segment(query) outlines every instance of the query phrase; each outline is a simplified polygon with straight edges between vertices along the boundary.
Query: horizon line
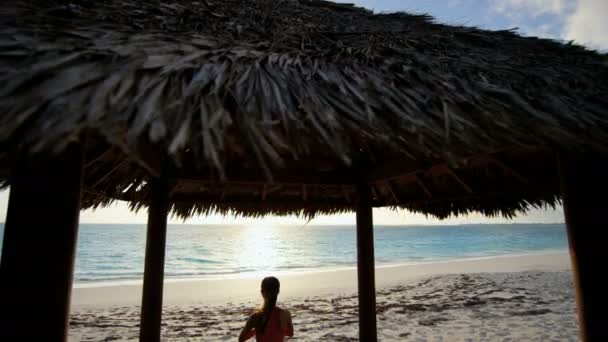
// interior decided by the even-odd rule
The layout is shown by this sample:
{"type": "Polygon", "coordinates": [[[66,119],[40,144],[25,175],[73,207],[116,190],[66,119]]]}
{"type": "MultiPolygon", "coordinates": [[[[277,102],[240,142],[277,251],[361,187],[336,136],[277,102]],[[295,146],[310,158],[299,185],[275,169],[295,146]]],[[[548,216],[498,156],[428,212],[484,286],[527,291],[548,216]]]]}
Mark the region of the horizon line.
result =
{"type": "MultiPolygon", "coordinates": [[[[563,220],[562,222],[516,222],[510,223],[506,222],[494,223],[478,223],[474,222],[470,223],[451,223],[439,224],[435,223],[429,224],[422,223],[402,224],[374,224],[374,226],[392,226],[396,227],[405,226],[453,226],[476,225],[543,225],[566,224],[563,220]]],[[[243,224],[221,223],[172,223],[168,222],[167,226],[183,225],[184,226],[245,226],[260,225],[259,223],[253,224],[243,224]]],[[[355,226],[355,223],[349,224],[299,224],[287,223],[283,224],[279,223],[267,224],[270,226],[355,226]]],[[[127,222],[123,223],[111,222],[80,222],[79,225],[86,224],[109,225],[146,225],[146,222],[139,223],[127,222]]],[[[6,222],[0,222],[4,226],[6,222]]]]}

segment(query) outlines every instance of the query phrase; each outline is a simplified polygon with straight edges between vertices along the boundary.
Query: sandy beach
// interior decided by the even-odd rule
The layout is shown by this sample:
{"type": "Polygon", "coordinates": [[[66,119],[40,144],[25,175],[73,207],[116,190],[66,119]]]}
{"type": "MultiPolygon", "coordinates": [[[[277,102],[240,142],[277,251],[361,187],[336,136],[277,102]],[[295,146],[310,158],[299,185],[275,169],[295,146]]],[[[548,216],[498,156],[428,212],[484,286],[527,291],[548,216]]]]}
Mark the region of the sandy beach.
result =
{"type": "MultiPolygon", "coordinates": [[[[378,323],[379,338],[383,341],[531,341],[573,341],[578,340],[575,303],[568,255],[565,251],[535,254],[493,257],[430,263],[379,267],[376,271],[378,323]]],[[[261,276],[248,278],[176,281],[166,281],[164,295],[163,339],[170,341],[234,341],[247,317],[259,303],[259,286],[261,276]]],[[[357,341],[357,326],[356,270],[350,269],[329,271],[278,275],[283,283],[278,305],[292,311],[296,333],[295,341],[357,341]]],[[[141,285],[118,285],[95,287],[78,287],[73,290],[70,341],[108,341],[137,340],[141,294],[141,285]]]]}

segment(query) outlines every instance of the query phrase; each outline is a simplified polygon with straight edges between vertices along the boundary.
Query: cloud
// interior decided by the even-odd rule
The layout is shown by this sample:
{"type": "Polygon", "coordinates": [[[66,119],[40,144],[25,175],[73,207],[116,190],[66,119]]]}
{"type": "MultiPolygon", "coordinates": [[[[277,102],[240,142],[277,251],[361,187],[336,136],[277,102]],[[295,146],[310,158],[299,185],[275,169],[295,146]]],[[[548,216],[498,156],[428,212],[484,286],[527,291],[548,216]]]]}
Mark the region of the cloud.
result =
{"type": "Polygon", "coordinates": [[[573,13],[568,16],[565,33],[565,39],[577,41],[575,42],[597,49],[608,50],[608,20],[605,19],[608,14],[608,1],[604,0],[578,0],[577,5],[573,13]]]}
{"type": "Polygon", "coordinates": [[[608,0],[495,0],[492,11],[501,13],[513,21],[513,25],[522,28],[525,34],[537,36],[571,40],[595,49],[608,50],[608,21],[605,16],[608,12],[608,0]]]}
{"type": "MultiPolygon", "coordinates": [[[[573,13],[576,6],[576,0],[491,0],[490,10],[508,20],[510,26],[519,28],[519,32],[528,36],[536,36],[544,38],[563,39],[565,30],[566,23],[569,14],[573,13]]],[[[496,16],[490,16],[490,18],[496,18],[496,16]]]]}
{"type": "Polygon", "coordinates": [[[448,0],[447,5],[449,7],[453,7],[462,6],[463,4],[463,0],[448,0]]]}
{"type": "Polygon", "coordinates": [[[565,0],[497,0],[495,4],[494,10],[504,13],[511,16],[531,16],[536,17],[545,14],[561,14],[566,11],[571,3],[571,1],[565,0]]]}

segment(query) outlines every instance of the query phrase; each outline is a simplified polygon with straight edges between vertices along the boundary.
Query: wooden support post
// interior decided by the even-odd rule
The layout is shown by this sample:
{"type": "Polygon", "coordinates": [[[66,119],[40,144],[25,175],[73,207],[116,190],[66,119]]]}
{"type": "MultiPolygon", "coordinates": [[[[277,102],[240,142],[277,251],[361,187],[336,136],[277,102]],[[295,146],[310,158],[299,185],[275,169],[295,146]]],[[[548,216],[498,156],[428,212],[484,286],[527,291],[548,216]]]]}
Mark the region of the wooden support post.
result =
{"type": "Polygon", "coordinates": [[[166,242],[167,219],[169,207],[168,194],[169,189],[167,176],[163,175],[159,178],[156,178],[151,181],[151,197],[149,207],[147,231],[144,277],[140,326],[140,341],[147,342],[153,341],[154,342],[160,341],[161,333],[164,271],[165,252],[166,242]]]}
{"type": "Polygon", "coordinates": [[[608,158],[594,158],[585,155],[561,153],[559,163],[564,210],[567,227],[571,260],[575,286],[581,337],[582,341],[608,341],[608,331],[605,326],[606,320],[605,310],[608,305],[604,279],[605,241],[603,237],[608,226],[606,219],[606,202],[605,197],[608,190],[608,181],[605,177],[608,173],[608,158]]]}
{"type": "Polygon", "coordinates": [[[70,308],[70,303],[77,238],[82,180],[82,151],[79,145],[74,143],[58,156],[43,160],[41,156],[22,156],[13,169],[10,178],[10,193],[4,233],[0,271],[0,341],[17,341],[26,339],[32,341],[66,341],[70,308]]]}
{"type": "Polygon", "coordinates": [[[373,222],[371,200],[371,191],[368,184],[359,184],[357,188],[359,201],[357,205],[356,219],[357,227],[357,253],[358,275],[359,319],[359,340],[367,342],[377,342],[376,313],[375,282],[374,249],[373,222]]]}

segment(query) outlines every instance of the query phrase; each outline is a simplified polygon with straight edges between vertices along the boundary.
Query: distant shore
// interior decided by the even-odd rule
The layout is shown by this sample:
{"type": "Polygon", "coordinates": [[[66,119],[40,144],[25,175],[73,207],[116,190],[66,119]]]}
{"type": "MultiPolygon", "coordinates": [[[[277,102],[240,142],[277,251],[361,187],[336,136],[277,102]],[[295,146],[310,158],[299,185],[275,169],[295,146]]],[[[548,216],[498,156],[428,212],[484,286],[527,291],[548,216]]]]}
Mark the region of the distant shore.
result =
{"type": "MultiPolygon", "coordinates": [[[[420,264],[380,267],[376,269],[378,337],[383,341],[466,341],[522,340],[529,341],[578,341],[578,327],[568,252],[551,252],[520,255],[502,256],[420,264]]],[[[162,334],[163,341],[234,341],[248,316],[260,302],[259,287],[260,276],[253,278],[167,282],[165,286],[162,334]]],[[[358,326],[356,284],[356,270],[342,270],[280,276],[282,286],[278,305],[291,311],[298,341],[357,341],[358,326]]],[[[139,307],[141,299],[141,285],[120,285],[74,289],[70,324],[69,341],[137,341],[139,329],[139,307]]]]}

